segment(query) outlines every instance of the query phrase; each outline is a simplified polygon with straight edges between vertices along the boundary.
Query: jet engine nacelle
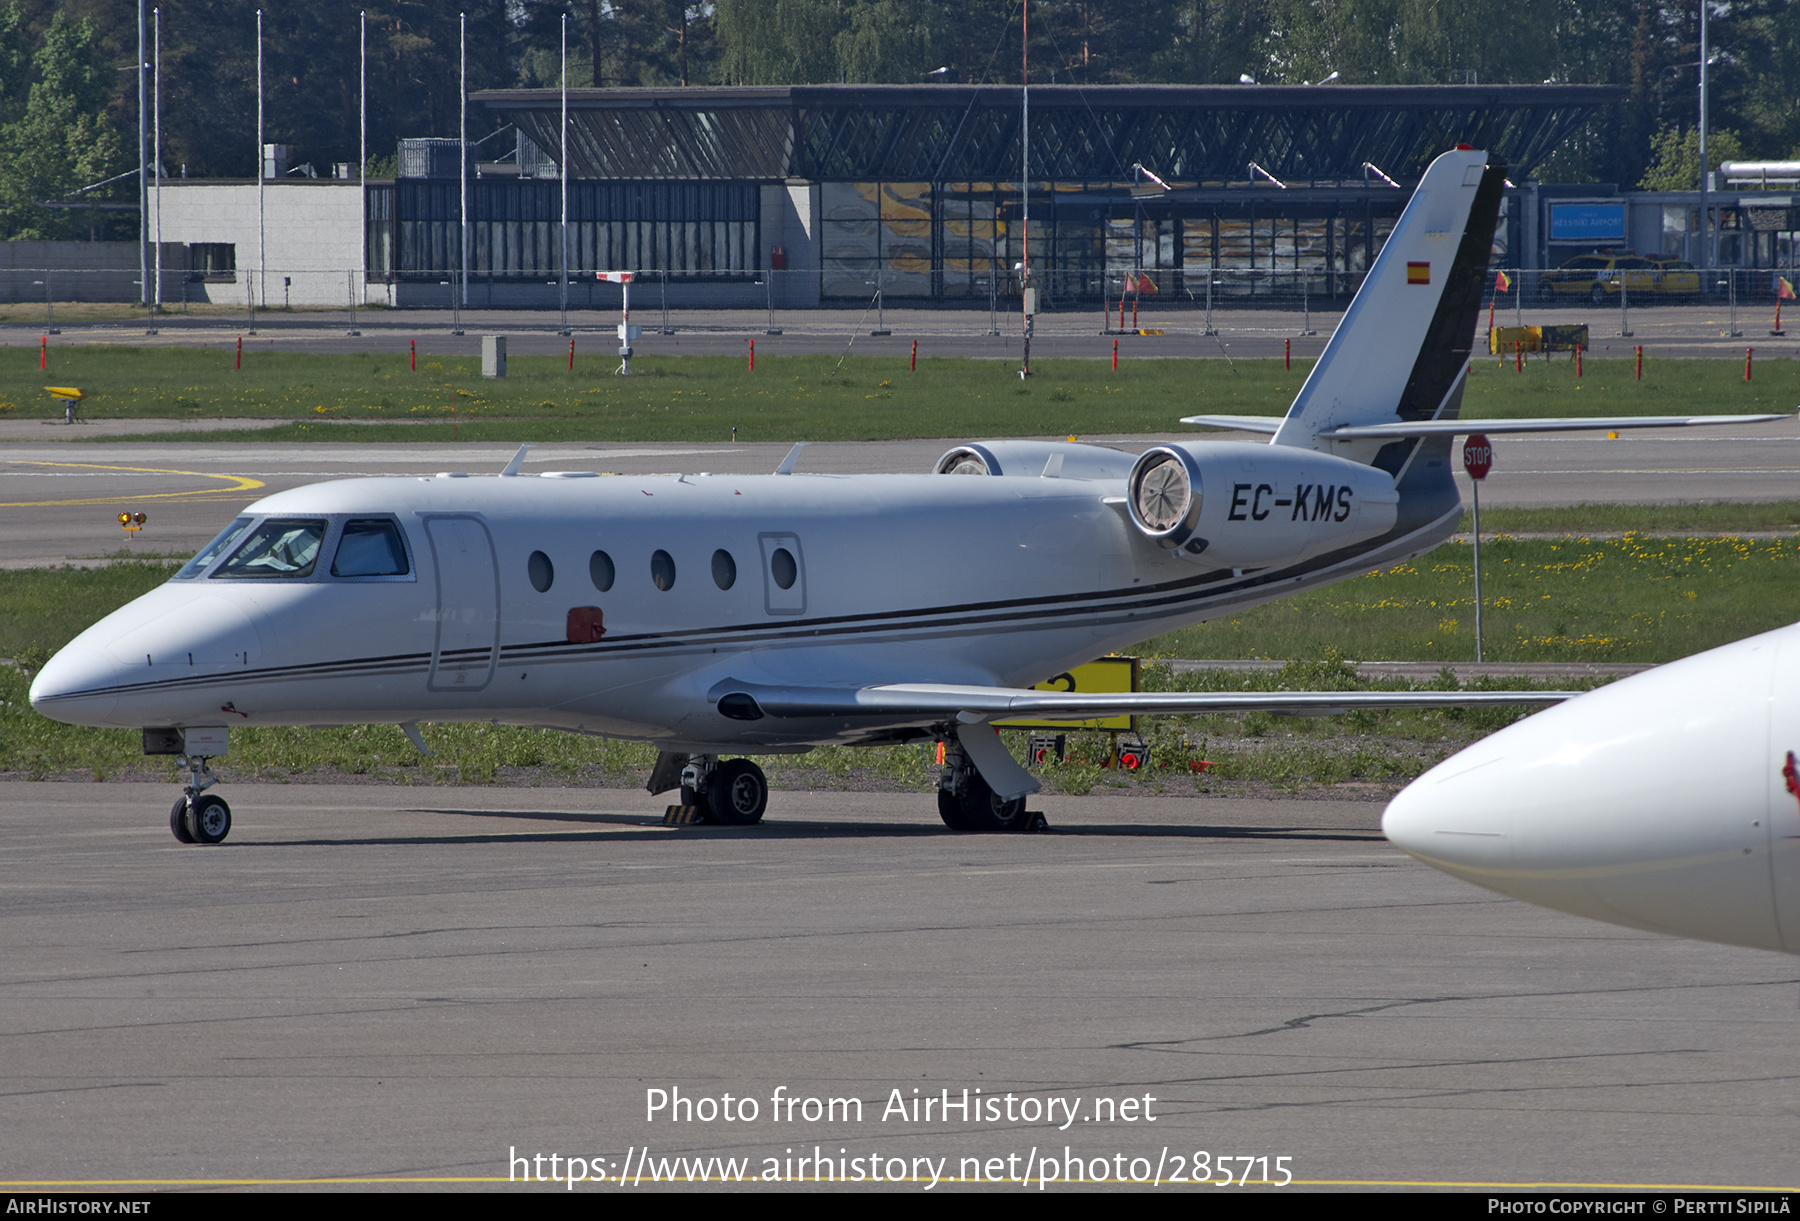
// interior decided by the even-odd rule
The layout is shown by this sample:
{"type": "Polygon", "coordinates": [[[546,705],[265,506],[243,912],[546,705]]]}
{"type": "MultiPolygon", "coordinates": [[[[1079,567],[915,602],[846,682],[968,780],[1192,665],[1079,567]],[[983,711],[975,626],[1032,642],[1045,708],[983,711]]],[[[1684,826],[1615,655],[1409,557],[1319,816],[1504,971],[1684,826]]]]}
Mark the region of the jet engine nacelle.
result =
{"type": "Polygon", "coordinates": [[[1048,442],[1021,440],[1004,440],[959,445],[942,456],[934,467],[934,473],[945,474],[1033,477],[1047,476],[1077,479],[1123,481],[1133,468],[1134,455],[1108,448],[1071,442],[1048,442]]]}
{"type": "Polygon", "coordinates": [[[1249,443],[1219,442],[1157,446],[1139,456],[1127,480],[1127,504],[1132,520],[1146,536],[1183,557],[1209,566],[1251,569],[1298,561],[1374,538],[1394,528],[1399,498],[1389,474],[1375,467],[1302,449],[1249,443]]]}

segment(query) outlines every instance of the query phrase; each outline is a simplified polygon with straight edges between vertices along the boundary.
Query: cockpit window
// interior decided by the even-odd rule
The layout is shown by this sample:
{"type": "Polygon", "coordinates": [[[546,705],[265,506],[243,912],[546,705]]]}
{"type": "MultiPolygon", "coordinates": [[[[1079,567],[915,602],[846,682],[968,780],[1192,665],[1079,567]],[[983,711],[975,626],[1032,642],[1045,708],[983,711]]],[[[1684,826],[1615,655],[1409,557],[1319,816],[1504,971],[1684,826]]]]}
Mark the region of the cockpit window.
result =
{"type": "Polygon", "coordinates": [[[249,534],[247,540],[214,574],[214,579],[240,579],[303,578],[313,573],[327,525],[325,520],[267,519],[249,534]]]}
{"type": "Polygon", "coordinates": [[[246,515],[236,519],[208,544],[174,576],[175,580],[195,578],[237,541],[254,519],[246,515]]]}
{"type": "Polygon", "coordinates": [[[409,571],[407,554],[396,523],[390,520],[352,520],[345,524],[331,568],[332,575],[339,577],[405,576],[409,571]]]}

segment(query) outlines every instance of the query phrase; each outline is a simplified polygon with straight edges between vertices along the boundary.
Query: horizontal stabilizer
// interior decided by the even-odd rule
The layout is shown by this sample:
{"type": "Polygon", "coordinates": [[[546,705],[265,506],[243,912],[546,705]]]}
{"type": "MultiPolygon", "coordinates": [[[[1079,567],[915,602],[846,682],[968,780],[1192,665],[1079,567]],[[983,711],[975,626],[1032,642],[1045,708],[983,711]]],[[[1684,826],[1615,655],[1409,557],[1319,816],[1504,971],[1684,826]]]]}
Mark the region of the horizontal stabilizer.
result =
{"type": "Polygon", "coordinates": [[[1224,713],[1261,711],[1305,715],[1331,715],[1351,710],[1549,705],[1574,697],[1572,692],[1378,692],[1259,692],[1069,693],[1029,689],[938,684],[897,684],[856,688],[775,686],[725,681],[708,693],[723,713],[737,719],[756,719],[758,714],[781,718],[849,716],[896,724],[950,720],[971,723],[1028,716],[1078,720],[1126,714],[1224,713]]]}
{"type": "MultiPolygon", "coordinates": [[[[1793,420],[1794,414],[1751,414],[1689,417],[1655,416],[1521,419],[1448,419],[1390,422],[1340,427],[1318,434],[1322,439],[1347,440],[1482,434],[1515,434],[1766,423],[1793,420]]],[[[1206,417],[1195,417],[1190,423],[1204,422],[1206,417]]]]}
{"type": "Polygon", "coordinates": [[[1252,432],[1272,435],[1277,432],[1283,421],[1283,417],[1274,416],[1218,415],[1199,415],[1181,418],[1181,424],[1252,432]]]}

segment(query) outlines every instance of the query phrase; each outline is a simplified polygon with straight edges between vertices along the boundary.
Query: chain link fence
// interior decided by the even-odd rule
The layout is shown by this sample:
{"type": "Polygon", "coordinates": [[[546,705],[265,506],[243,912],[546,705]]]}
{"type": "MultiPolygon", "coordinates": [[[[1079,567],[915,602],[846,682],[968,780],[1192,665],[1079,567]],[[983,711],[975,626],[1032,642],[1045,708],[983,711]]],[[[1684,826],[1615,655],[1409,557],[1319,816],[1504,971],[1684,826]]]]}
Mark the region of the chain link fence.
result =
{"type": "MultiPolygon", "coordinates": [[[[277,318],[290,325],[357,331],[362,325],[463,329],[463,315],[480,313],[484,327],[613,332],[623,319],[623,286],[599,280],[593,270],[463,280],[452,270],[383,277],[357,269],[215,267],[164,271],[158,312],[146,313],[136,267],[0,267],[0,315],[11,325],[57,330],[61,325],[139,320],[152,330],[163,320],[252,330],[277,318]]],[[[636,271],[630,289],[630,322],[648,332],[704,331],[767,335],[802,330],[891,334],[896,324],[919,333],[1020,334],[1024,288],[1016,272],[969,273],[924,268],[892,274],[878,264],[857,282],[839,267],[827,278],[818,267],[742,273],[636,271]],[[829,282],[841,295],[820,291],[829,282]]],[[[1364,273],[1325,269],[1220,266],[1208,269],[1052,269],[1032,274],[1036,328],[1065,334],[1216,333],[1327,334],[1364,280],[1364,273]]],[[[1490,268],[1481,289],[1484,326],[1585,323],[1596,333],[1631,335],[1634,314],[1704,306],[1715,334],[1771,331],[1776,307],[1792,296],[1796,273],[1788,269],[1696,268],[1684,262],[1594,257],[1597,266],[1537,270],[1490,268]]]]}

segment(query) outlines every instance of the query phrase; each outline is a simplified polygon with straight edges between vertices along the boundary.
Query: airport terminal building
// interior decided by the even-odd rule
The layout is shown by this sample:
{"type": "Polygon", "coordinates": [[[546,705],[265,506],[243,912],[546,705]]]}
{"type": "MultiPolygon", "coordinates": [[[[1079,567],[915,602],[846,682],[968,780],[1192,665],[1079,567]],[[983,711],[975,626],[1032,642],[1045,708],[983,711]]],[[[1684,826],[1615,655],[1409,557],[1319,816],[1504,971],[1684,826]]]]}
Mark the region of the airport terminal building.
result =
{"type": "MultiPolygon", "coordinates": [[[[1511,182],[1493,255],[1498,267],[1551,267],[1593,245],[1597,224],[1619,245],[1681,258],[1692,244],[1694,197],[1625,198],[1610,189],[1541,187],[1531,176],[1557,146],[1619,92],[1610,86],[1038,86],[1025,100],[1017,86],[824,86],[569,90],[564,180],[564,96],[554,89],[478,92],[469,103],[507,125],[504,156],[464,163],[457,140],[405,141],[395,179],[295,178],[272,156],[262,181],[163,180],[148,226],[166,244],[164,297],[234,301],[254,292],[260,305],[368,303],[443,308],[467,285],[467,306],[554,308],[562,298],[565,220],[569,307],[610,307],[619,289],[595,281],[596,270],[632,270],[675,304],[784,308],[887,303],[979,307],[1017,295],[1016,268],[1028,255],[1043,309],[1099,309],[1125,292],[1187,302],[1348,301],[1432,156],[1458,143],[1491,149],[1509,164],[1511,182]]],[[[1758,258],[1754,241],[1737,258],[1758,258]]]]}

